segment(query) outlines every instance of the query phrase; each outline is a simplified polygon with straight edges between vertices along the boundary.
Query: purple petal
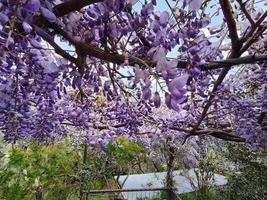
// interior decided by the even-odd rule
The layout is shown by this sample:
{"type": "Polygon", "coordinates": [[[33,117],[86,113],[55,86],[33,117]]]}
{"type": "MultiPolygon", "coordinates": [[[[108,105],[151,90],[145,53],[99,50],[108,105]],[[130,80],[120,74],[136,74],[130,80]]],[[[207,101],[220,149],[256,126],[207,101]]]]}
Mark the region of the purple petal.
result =
{"type": "Polygon", "coordinates": [[[168,80],[169,78],[168,72],[165,70],[162,72],[162,78],[163,76],[164,80],[168,80]]]}
{"type": "Polygon", "coordinates": [[[157,62],[163,59],[161,58],[165,58],[166,54],[166,52],[165,48],[161,47],[159,47],[157,51],[154,53],[153,57],[153,61],[157,62]]]}
{"type": "Polygon", "coordinates": [[[163,25],[164,25],[168,22],[169,18],[169,13],[166,11],[165,11],[161,13],[160,18],[160,24],[163,25]]]}
{"type": "Polygon", "coordinates": [[[30,39],[29,41],[32,46],[39,49],[40,48],[42,48],[41,44],[34,39],[30,39]]]}
{"type": "Polygon", "coordinates": [[[178,102],[175,98],[171,98],[171,108],[176,111],[179,112],[181,110],[178,104],[180,104],[179,101],[178,102]]]}
{"type": "Polygon", "coordinates": [[[181,104],[187,102],[188,98],[187,96],[184,96],[176,101],[178,102],[176,103],[181,104]]]}
{"type": "Polygon", "coordinates": [[[48,8],[41,7],[41,13],[48,21],[52,22],[56,22],[57,18],[54,13],[47,9],[48,8]]]}
{"type": "Polygon", "coordinates": [[[14,44],[14,39],[12,37],[8,37],[6,41],[7,44],[10,45],[14,44]]]}
{"type": "Polygon", "coordinates": [[[170,82],[168,86],[169,90],[171,91],[175,89],[178,89],[179,90],[183,88],[186,84],[188,79],[188,75],[186,74],[184,75],[180,75],[182,76],[177,77],[170,82]]]}
{"type": "Polygon", "coordinates": [[[9,20],[8,16],[7,16],[4,14],[0,12],[0,20],[1,24],[6,24],[9,20]]]}
{"type": "Polygon", "coordinates": [[[168,63],[167,62],[166,58],[164,56],[162,59],[158,61],[156,66],[156,70],[159,74],[159,72],[163,72],[166,68],[168,63]]]}
{"type": "Polygon", "coordinates": [[[202,0],[189,0],[189,10],[192,11],[196,11],[200,9],[202,2],[202,0]]]}
{"type": "Polygon", "coordinates": [[[44,73],[48,73],[47,74],[51,73],[55,73],[59,71],[59,70],[56,64],[54,63],[49,63],[51,64],[46,63],[43,65],[44,69],[44,73]]]}
{"type": "Polygon", "coordinates": [[[159,93],[157,92],[155,92],[153,102],[154,100],[154,104],[156,108],[160,107],[161,103],[161,99],[159,93]]]}
{"type": "Polygon", "coordinates": [[[165,103],[168,108],[172,109],[171,104],[171,95],[169,93],[165,93],[165,103]]]}
{"type": "Polygon", "coordinates": [[[151,97],[151,92],[150,88],[145,88],[143,91],[143,99],[145,100],[149,100],[151,97]]]}
{"type": "Polygon", "coordinates": [[[171,94],[178,99],[182,98],[183,97],[183,93],[177,89],[175,88],[172,90],[170,90],[171,94]]]}
{"type": "Polygon", "coordinates": [[[23,28],[26,33],[30,33],[32,31],[32,27],[26,22],[23,22],[22,26],[23,24],[23,28]]]}
{"type": "Polygon", "coordinates": [[[160,25],[158,21],[159,20],[154,20],[151,25],[151,27],[155,34],[156,33],[160,30],[160,25]]]}
{"type": "Polygon", "coordinates": [[[104,13],[107,12],[107,9],[105,4],[103,3],[98,3],[98,5],[97,6],[100,12],[100,13],[104,13]]]}
{"type": "Polygon", "coordinates": [[[33,11],[31,12],[35,12],[39,10],[41,5],[40,6],[40,1],[38,0],[30,0],[24,7],[28,10],[33,11]]]}
{"type": "Polygon", "coordinates": [[[137,84],[140,80],[145,79],[145,73],[142,69],[136,68],[135,73],[135,81],[137,84]]]}
{"type": "Polygon", "coordinates": [[[152,3],[147,3],[149,4],[145,4],[141,10],[141,14],[146,16],[147,15],[153,14],[152,13],[154,8],[152,3]]]}

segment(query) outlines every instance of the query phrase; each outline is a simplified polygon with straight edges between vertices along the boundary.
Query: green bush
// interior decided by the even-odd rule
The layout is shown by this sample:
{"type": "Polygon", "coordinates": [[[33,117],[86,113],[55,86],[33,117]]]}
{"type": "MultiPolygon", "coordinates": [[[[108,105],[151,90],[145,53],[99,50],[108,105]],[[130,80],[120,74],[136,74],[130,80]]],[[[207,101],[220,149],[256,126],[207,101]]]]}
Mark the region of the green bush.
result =
{"type": "MultiPolygon", "coordinates": [[[[266,152],[260,151],[255,152],[251,150],[248,146],[244,145],[230,145],[229,150],[229,160],[232,161],[234,166],[235,166],[234,170],[230,170],[229,177],[228,191],[231,196],[238,196],[242,200],[262,200],[267,199],[267,156],[266,152]]],[[[234,197],[231,199],[235,199],[234,197]]]]}
{"type": "Polygon", "coordinates": [[[1,166],[0,179],[0,200],[15,200],[47,199],[52,200],[69,199],[77,195],[79,186],[78,182],[77,171],[74,165],[77,161],[77,157],[70,145],[66,141],[66,143],[52,145],[48,146],[32,143],[27,147],[20,147],[14,148],[1,160],[4,164],[1,166]]]}
{"type": "Polygon", "coordinates": [[[81,190],[98,189],[103,189],[106,185],[107,179],[113,179],[114,175],[128,172],[128,170],[133,168],[133,164],[139,159],[141,155],[145,155],[142,145],[138,144],[134,144],[124,139],[119,137],[114,144],[109,144],[105,154],[93,152],[89,147],[87,154],[87,158],[84,162],[84,146],[74,148],[68,141],[49,145],[45,145],[29,142],[26,147],[25,144],[16,145],[12,148],[6,148],[3,152],[0,158],[0,200],[31,200],[35,199],[58,200],[66,200],[79,199],[81,190]]]}
{"type": "Polygon", "coordinates": [[[195,193],[191,193],[185,194],[180,195],[181,200],[227,200],[227,197],[223,196],[225,195],[218,194],[214,191],[208,190],[202,190],[195,193]]]}

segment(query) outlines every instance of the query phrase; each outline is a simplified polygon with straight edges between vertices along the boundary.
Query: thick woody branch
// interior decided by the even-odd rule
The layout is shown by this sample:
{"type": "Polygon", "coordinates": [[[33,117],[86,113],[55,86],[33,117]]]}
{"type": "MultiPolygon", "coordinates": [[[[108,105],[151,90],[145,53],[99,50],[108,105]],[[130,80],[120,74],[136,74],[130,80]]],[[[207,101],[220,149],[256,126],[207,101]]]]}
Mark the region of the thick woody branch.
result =
{"type": "Polygon", "coordinates": [[[265,55],[254,55],[246,56],[238,58],[231,58],[220,61],[212,61],[208,62],[205,64],[201,66],[200,66],[202,70],[209,70],[221,68],[228,67],[230,67],[234,65],[247,64],[251,64],[267,62],[267,54],[265,55]]]}
{"type": "Polygon", "coordinates": [[[74,11],[78,11],[84,7],[98,2],[102,2],[104,0],[70,0],[63,3],[56,5],[53,9],[54,14],[58,17],[61,17],[65,15],[74,11]]]}
{"type": "Polygon", "coordinates": [[[76,58],[72,56],[69,54],[54,42],[53,38],[45,33],[42,29],[34,25],[35,26],[33,26],[35,30],[38,34],[40,36],[53,47],[55,52],[60,55],[64,58],[68,60],[73,63],[77,62],[76,61],[76,58]]]}
{"type": "MultiPolygon", "coordinates": [[[[55,24],[50,24],[49,26],[54,29],[56,33],[62,36],[69,42],[76,47],[77,51],[81,52],[83,54],[97,58],[106,62],[110,62],[119,65],[124,63],[127,58],[129,62],[129,65],[133,65],[134,66],[136,64],[145,67],[143,66],[147,65],[151,67],[155,67],[157,63],[154,63],[148,60],[142,60],[142,58],[138,58],[133,56],[127,56],[113,52],[109,52],[101,49],[101,48],[75,40],[57,25],[55,24]]],[[[230,67],[234,65],[243,64],[252,64],[258,62],[267,62],[267,55],[256,55],[252,56],[247,56],[239,58],[230,58],[225,60],[219,61],[211,61],[199,66],[201,70],[209,70],[221,68],[230,67]]],[[[188,67],[188,61],[178,60],[177,63],[177,68],[184,68],[188,67]]]]}
{"type": "Polygon", "coordinates": [[[137,64],[140,66],[147,66],[148,64],[144,61],[136,57],[131,56],[127,56],[113,52],[109,52],[102,49],[93,45],[84,43],[83,41],[78,41],[71,37],[68,33],[63,30],[56,24],[48,23],[49,27],[54,29],[55,32],[63,37],[74,46],[75,46],[77,53],[94,57],[104,61],[114,63],[119,65],[124,63],[127,58],[129,62],[129,65],[133,65],[137,64]]]}
{"type": "Polygon", "coordinates": [[[183,144],[185,143],[188,138],[194,136],[207,135],[227,141],[241,142],[245,142],[245,139],[240,137],[235,134],[237,133],[222,130],[214,129],[202,129],[204,130],[199,130],[194,132],[187,135],[186,136],[183,142],[183,144]]]}
{"type": "Polygon", "coordinates": [[[234,52],[238,51],[241,45],[238,37],[236,23],[232,13],[232,8],[230,3],[229,0],[219,0],[223,13],[228,29],[229,33],[229,36],[231,40],[232,47],[232,51],[234,52]]]}
{"type": "Polygon", "coordinates": [[[211,132],[209,135],[214,137],[217,138],[227,141],[238,142],[245,142],[245,138],[238,137],[234,137],[230,136],[227,134],[220,132],[211,132]]]}

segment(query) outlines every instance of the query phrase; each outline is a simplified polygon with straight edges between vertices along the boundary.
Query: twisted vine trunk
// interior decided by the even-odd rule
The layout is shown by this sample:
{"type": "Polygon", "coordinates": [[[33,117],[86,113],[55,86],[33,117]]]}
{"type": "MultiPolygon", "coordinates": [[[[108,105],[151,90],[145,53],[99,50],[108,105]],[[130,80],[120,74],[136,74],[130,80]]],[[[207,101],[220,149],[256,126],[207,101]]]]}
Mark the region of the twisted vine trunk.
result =
{"type": "Polygon", "coordinates": [[[174,185],[173,178],[173,166],[175,157],[174,154],[175,150],[174,147],[172,147],[168,144],[167,143],[168,147],[168,152],[169,156],[168,154],[167,166],[166,183],[166,187],[168,188],[166,197],[167,199],[168,200],[172,200],[176,199],[173,189],[174,185]]]}

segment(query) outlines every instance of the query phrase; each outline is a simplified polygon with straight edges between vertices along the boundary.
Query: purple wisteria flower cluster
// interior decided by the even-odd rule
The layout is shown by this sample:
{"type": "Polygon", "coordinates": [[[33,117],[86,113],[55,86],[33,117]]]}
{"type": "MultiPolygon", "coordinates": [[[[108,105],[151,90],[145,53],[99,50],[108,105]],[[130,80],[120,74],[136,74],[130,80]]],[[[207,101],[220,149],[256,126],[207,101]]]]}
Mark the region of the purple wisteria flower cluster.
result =
{"type": "Polygon", "coordinates": [[[172,1],[100,0],[0,0],[0,131],[7,141],[14,143],[18,140],[32,139],[45,143],[65,137],[70,137],[78,143],[88,142],[93,148],[99,144],[104,151],[107,144],[118,136],[122,136],[132,141],[142,141],[147,148],[152,148],[167,140],[172,140],[178,151],[184,152],[183,143],[188,142],[195,146],[196,136],[208,135],[220,139],[251,144],[255,149],[266,148],[267,133],[266,126],[266,50],[267,46],[266,23],[267,13],[257,8],[258,4],[253,1],[238,1],[220,0],[216,1],[188,0],[172,1]],[[159,9],[164,3],[166,10],[159,9]]]}

